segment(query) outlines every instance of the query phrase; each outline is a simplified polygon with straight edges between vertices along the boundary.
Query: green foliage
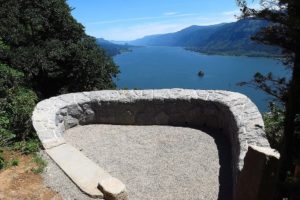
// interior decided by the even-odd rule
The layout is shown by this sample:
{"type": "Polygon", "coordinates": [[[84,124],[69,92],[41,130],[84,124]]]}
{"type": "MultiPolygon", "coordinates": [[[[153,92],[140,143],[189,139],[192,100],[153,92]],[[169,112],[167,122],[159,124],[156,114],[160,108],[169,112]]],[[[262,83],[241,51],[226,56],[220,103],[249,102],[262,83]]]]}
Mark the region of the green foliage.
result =
{"type": "Polygon", "coordinates": [[[23,83],[24,75],[24,74],[4,64],[1,64],[0,62],[0,93],[1,97],[5,96],[8,90],[9,89],[13,88],[23,83]]]}
{"type": "Polygon", "coordinates": [[[64,0],[35,0],[31,1],[9,0],[0,0],[1,7],[0,8],[0,34],[6,44],[10,47],[5,54],[0,52],[0,58],[13,68],[23,72],[26,80],[26,84],[36,92],[42,98],[53,96],[61,93],[72,92],[87,90],[96,90],[116,87],[112,80],[119,73],[118,69],[111,59],[105,55],[104,51],[98,47],[95,40],[85,34],[83,26],[77,22],[71,15],[71,10],[64,0]]]}
{"type": "MultiPolygon", "coordinates": [[[[30,1],[22,0],[0,0],[0,103],[0,148],[5,146],[12,145],[14,149],[20,151],[25,154],[30,154],[38,151],[40,145],[33,130],[31,120],[32,111],[38,100],[63,93],[90,90],[96,90],[116,87],[112,79],[120,72],[110,57],[106,56],[105,52],[97,45],[95,39],[84,34],[84,27],[73,18],[71,14],[71,10],[64,0],[34,0],[30,1]]],[[[47,164],[38,158],[35,158],[40,167],[33,170],[40,173],[47,164]]],[[[0,168],[4,167],[5,163],[3,158],[0,153],[0,168]]]]}
{"type": "Polygon", "coordinates": [[[33,161],[37,164],[37,168],[32,168],[31,170],[32,172],[37,174],[38,173],[42,173],[47,165],[47,163],[41,156],[37,155],[35,155],[33,159],[33,161]]]}
{"type": "Polygon", "coordinates": [[[241,82],[237,84],[241,86],[247,85],[256,89],[258,89],[266,93],[272,97],[274,101],[281,104],[285,104],[287,100],[287,93],[289,84],[289,80],[285,77],[277,77],[275,76],[270,72],[264,75],[259,72],[255,73],[252,80],[247,82],[241,82]]]}
{"type": "Polygon", "coordinates": [[[32,154],[38,151],[40,146],[40,144],[39,140],[35,139],[30,139],[32,140],[22,141],[14,143],[13,148],[15,150],[19,151],[24,154],[32,154]]]}
{"type": "Polygon", "coordinates": [[[102,39],[103,38],[98,38],[97,40],[96,38],[96,43],[102,48],[105,50],[106,54],[110,56],[114,56],[123,52],[127,52],[131,51],[130,48],[132,47],[134,47],[127,44],[115,44],[106,40],[102,39]]]}
{"type": "Polygon", "coordinates": [[[37,96],[33,91],[23,87],[20,85],[24,84],[24,74],[3,64],[0,63],[0,146],[4,146],[8,144],[11,139],[22,139],[24,140],[29,137],[33,137],[33,132],[31,123],[30,119],[32,112],[37,100],[37,96]]]}
{"type": "Polygon", "coordinates": [[[273,103],[270,103],[269,108],[270,112],[264,114],[263,117],[265,125],[265,130],[267,138],[272,148],[273,148],[279,151],[281,146],[283,133],[284,121],[284,110],[277,105],[273,103]]]}
{"type": "Polygon", "coordinates": [[[11,143],[12,139],[16,136],[9,130],[10,123],[8,117],[4,116],[7,115],[2,111],[0,111],[0,148],[7,146],[11,143]]]}
{"type": "MultiPolygon", "coordinates": [[[[24,87],[25,83],[24,77],[24,73],[10,67],[0,62],[0,147],[4,147],[10,145],[13,141],[20,140],[24,140],[31,137],[35,135],[32,129],[31,121],[30,120],[32,112],[37,100],[36,94],[31,90],[24,87]]],[[[8,49],[8,47],[4,46],[2,42],[0,42],[0,50],[8,49]]]]}
{"type": "MultiPolygon", "coordinates": [[[[300,108],[300,30],[300,5],[299,0],[261,0],[260,3],[262,5],[260,9],[255,9],[247,7],[247,0],[236,0],[243,14],[241,18],[253,18],[267,20],[273,23],[264,28],[253,37],[254,40],[263,44],[275,46],[282,48],[282,54],[284,58],[283,63],[287,65],[292,71],[292,76],[289,82],[282,81],[285,80],[280,78],[273,79],[272,77],[257,75],[255,78],[259,86],[263,91],[272,93],[275,97],[279,94],[284,94],[282,98],[278,98],[285,106],[284,123],[282,129],[283,129],[282,144],[280,148],[280,161],[278,173],[278,185],[276,199],[300,199],[300,180],[298,176],[295,172],[295,168],[300,165],[300,108]],[[273,81],[275,87],[269,87],[267,82],[273,81]]],[[[280,117],[277,122],[281,124],[280,117]]],[[[277,117],[275,114],[275,120],[277,117]]]]}
{"type": "Polygon", "coordinates": [[[18,159],[14,159],[10,161],[9,165],[12,166],[18,166],[19,164],[19,160],[18,159]]]}
{"type": "Polygon", "coordinates": [[[5,163],[4,158],[2,153],[3,153],[1,149],[0,150],[0,170],[4,168],[5,167],[5,163]]]}

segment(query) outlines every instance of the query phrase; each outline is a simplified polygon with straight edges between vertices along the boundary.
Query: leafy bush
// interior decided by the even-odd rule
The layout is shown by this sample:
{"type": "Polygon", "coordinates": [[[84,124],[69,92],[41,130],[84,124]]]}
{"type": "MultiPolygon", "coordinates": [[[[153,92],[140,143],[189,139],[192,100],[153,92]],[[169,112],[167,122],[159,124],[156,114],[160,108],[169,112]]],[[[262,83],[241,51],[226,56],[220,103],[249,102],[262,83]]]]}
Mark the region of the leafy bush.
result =
{"type": "Polygon", "coordinates": [[[0,61],[3,57],[3,61],[11,67],[24,73],[26,81],[26,86],[31,88],[42,98],[47,98],[61,93],[103,89],[115,87],[113,79],[119,71],[112,59],[105,54],[104,50],[100,49],[94,38],[87,36],[84,32],[84,27],[72,17],[70,7],[67,5],[65,0],[34,0],[30,1],[10,0],[0,0],[0,34],[3,40],[10,48],[3,52],[0,51],[0,61]]]}
{"type": "Polygon", "coordinates": [[[71,8],[67,5],[66,0],[33,0],[29,1],[21,0],[0,0],[0,95],[0,148],[14,143],[14,148],[26,154],[38,151],[39,143],[32,127],[31,115],[39,96],[39,100],[62,93],[111,88],[115,87],[113,79],[120,72],[112,59],[105,54],[104,50],[97,45],[95,39],[85,34],[84,27],[73,18],[71,14],[71,8]]]}
{"type": "Polygon", "coordinates": [[[281,147],[281,143],[283,134],[284,122],[284,109],[273,103],[270,103],[269,107],[270,111],[270,112],[264,114],[263,117],[265,125],[265,130],[267,138],[272,148],[273,148],[279,151],[281,147]]]}
{"type": "Polygon", "coordinates": [[[0,64],[0,146],[7,146],[11,139],[23,140],[34,137],[34,133],[32,127],[30,119],[33,110],[37,100],[37,96],[33,91],[22,86],[24,79],[24,74],[3,64],[0,64]]]}
{"type": "Polygon", "coordinates": [[[14,144],[13,149],[21,152],[24,154],[30,154],[34,153],[38,151],[40,146],[40,143],[38,139],[32,139],[34,140],[30,140],[17,142],[14,144]]]}
{"type": "Polygon", "coordinates": [[[1,148],[0,150],[0,170],[4,168],[5,167],[5,163],[4,159],[1,148]]]}
{"type": "Polygon", "coordinates": [[[19,164],[19,160],[15,158],[16,159],[11,160],[10,164],[9,162],[10,166],[18,166],[19,164]]]}
{"type": "Polygon", "coordinates": [[[35,155],[33,159],[33,160],[37,165],[37,167],[36,168],[32,168],[31,171],[34,173],[42,173],[44,170],[47,164],[48,163],[44,160],[43,159],[40,155],[35,155]]]}
{"type": "Polygon", "coordinates": [[[10,125],[10,122],[8,118],[4,112],[2,111],[0,111],[0,148],[3,147],[8,146],[12,141],[12,139],[16,136],[9,130],[8,129],[10,125]]]}

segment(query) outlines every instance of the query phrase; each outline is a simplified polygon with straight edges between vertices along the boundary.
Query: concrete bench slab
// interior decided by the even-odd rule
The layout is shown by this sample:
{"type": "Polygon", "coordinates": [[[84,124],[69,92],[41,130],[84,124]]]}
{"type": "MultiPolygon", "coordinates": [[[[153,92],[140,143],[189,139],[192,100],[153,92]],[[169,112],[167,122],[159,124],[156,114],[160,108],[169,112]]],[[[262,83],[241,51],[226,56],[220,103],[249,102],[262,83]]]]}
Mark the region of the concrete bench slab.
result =
{"type": "Polygon", "coordinates": [[[89,159],[83,154],[78,150],[72,146],[68,144],[63,144],[56,147],[45,150],[50,156],[58,165],[83,192],[93,197],[99,197],[103,198],[104,194],[98,189],[98,183],[104,183],[111,182],[112,179],[116,184],[110,187],[105,187],[105,192],[116,194],[123,193],[125,190],[125,185],[118,180],[112,177],[105,171],[89,159]]]}

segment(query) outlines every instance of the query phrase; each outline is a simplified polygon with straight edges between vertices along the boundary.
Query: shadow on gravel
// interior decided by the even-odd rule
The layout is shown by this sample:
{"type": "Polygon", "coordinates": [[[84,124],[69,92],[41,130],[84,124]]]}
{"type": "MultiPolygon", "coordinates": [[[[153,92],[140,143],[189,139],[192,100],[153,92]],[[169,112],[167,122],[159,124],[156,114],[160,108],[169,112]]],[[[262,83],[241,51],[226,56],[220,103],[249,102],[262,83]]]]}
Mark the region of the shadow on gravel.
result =
{"type": "Polygon", "coordinates": [[[229,141],[221,130],[216,130],[203,127],[187,126],[189,125],[185,126],[188,127],[200,130],[206,133],[212,137],[213,137],[215,142],[217,146],[219,159],[220,168],[219,175],[219,189],[218,200],[231,200],[233,197],[232,191],[233,187],[232,172],[231,163],[232,165],[231,158],[231,147],[229,141]]]}
{"type": "Polygon", "coordinates": [[[201,129],[208,134],[213,137],[217,146],[218,151],[220,168],[219,175],[219,185],[220,183],[219,189],[218,200],[228,200],[232,199],[232,191],[233,183],[232,178],[231,157],[231,149],[229,141],[227,139],[221,131],[211,130],[205,130],[201,129]]]}

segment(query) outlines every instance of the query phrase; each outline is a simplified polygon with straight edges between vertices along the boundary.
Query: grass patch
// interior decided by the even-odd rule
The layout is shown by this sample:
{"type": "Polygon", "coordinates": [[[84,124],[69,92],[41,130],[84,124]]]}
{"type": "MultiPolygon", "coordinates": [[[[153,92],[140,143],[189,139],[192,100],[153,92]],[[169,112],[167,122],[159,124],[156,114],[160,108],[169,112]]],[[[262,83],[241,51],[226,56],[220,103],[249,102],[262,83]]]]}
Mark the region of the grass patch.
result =
{"type": "Polygon", "coordinates": [[[9,165],[12,166],[18,166],[19,164],[19,159],[15,158],[14,159],[10,161],[9,165]]]}
{"type": "Polygon", "coordinates": [[[33,158],[33,160],[37,165],[37,167],[32,168],[31,171],[36,174],[41,173],[42,173],[47,165],[47,163],[41,156],[36,154],[33,158]]]}
{"type": "Polygon", "coordinates": [[[26,154],[26,155],[35,153],[39,151],[40,143],[38,140],[34,139],[33,140],[17,142],[13,145],[13,150],[19,151],[24,154],[26,154]]]}
{"type": "Polygon", "coordinates": [[[3,155],[3,150],[0,149],[0,170],[4,168],[5,166],[5,161],[3,155]]]}

